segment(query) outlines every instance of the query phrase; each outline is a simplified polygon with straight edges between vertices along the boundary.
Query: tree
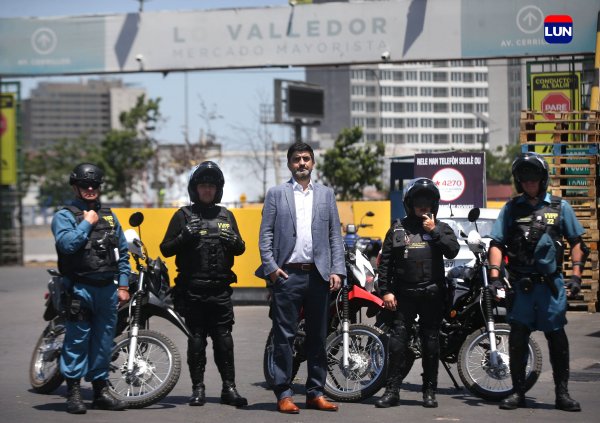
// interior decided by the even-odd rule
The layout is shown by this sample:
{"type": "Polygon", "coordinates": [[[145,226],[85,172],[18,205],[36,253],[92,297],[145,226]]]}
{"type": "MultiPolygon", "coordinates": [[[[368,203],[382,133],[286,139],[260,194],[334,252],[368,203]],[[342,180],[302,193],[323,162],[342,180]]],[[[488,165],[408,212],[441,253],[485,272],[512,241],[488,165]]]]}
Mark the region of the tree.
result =
{"type": "Polygon", "coordinates": [[[25,188],[32,182],[38,183],[40,187],[39,204],[43,207],[60,206],[73,197],[72,191],[65,189],[68,183],[68,176],[77,163],[88,162],[98,164],[105,172],[105,182],[102,193],[110,197],[119,196],[127,207],[131,205],[131,195],[135,189],[135,182],[141,178],[155,156],[155,143],[150,135],[161,117],[159,109],[160,98],[154,100],[139,96],[136,104],[130,111],[121,113],[120,119],[123,129],[109,131],[101,143],[90,140],[84,134],[77,139],[63,139],[35,151],[28,151],[25,163],[25,188]]]}
{"type": "Polygon", "coordinates": [[[521,146],[518,144],[506,146],[506,148],[498,147],[494,153],[486,149],[486,179],[488,183],[491,182],[501,184],[511,184],[512,173],[511,172],[511,165],[515,157],[519,154],[521,146]]]}
{"type": "Polygon", "coordinates": [[[43,147],[35,152],[31,151],[27,153],[27,157],[24,162],[25,186],[34,183],[39,184],[39,204],[43,207],[56,207],[64,204],[73,197],[73,192],[69,189],[65,189],[68,184],[69,175],[76,165],[83,162],[100,163],[102,160],[99,146],[93,141],[88,140],[86,136],[82,136],[77,139],[65,139],[59,140],[49,146],[43,147]]]}
{"type": "Polygon", "coordinates": [[[140,95],[137,100],[136,104],[130,111],[121,113],[120,120],[123,129],[109,131],[101,144],[101,164],[106,173],[106,183],[103,191],[110,198],[118,195],[122,200],[124,207],[131,207],[131,195],[137,191],[139,186],[137,182],[147,177],[146,171],[151,168],[152,162],[156,155],[156,143],[150,134],[155,130],[157,122],[162,118],[159,110],[160,98],[146,100],[145,95],[140,95]]]}
{"type": "Polygon", "coordinates": [[[378,189],[382,189],[381,175],[383,168],[382,160],[385,150],[383,142],[368,144],[362,143],[362,130],[359,126],[349,129],[343,129],[336,140],[333,148],[326,151],[318,168],[325,182],[332,187],[340,200],[354,200],[363,198],[363,189],[367,186],[374,186],[378,189]]]}

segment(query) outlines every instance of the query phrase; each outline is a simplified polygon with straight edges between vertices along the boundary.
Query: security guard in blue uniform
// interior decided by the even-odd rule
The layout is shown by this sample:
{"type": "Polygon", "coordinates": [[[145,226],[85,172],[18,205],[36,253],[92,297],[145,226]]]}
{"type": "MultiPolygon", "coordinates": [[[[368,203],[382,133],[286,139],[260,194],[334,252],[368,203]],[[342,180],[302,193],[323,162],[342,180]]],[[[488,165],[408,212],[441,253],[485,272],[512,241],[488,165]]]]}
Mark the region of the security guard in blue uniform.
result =
{"type": "Polygon", "coordinates": [[[129,301],[128,282],[130,272],[127,244],[122,229],[116,217],[109,208],[102,207],[100,201],[100,189],[103,182],[103,171],[94,164],[82,163],[74,168],[69,181],[75,194],[74,201],[57,212],[52,220],[52,229],[55,239],[59,268],[71,293],[67,311],[66,331],[59,368],[66,379],[68,388],[67,411],[73,414],[86,414],[86,408],[81,398],[80,387],[81,376],[92,382],[94,393],[93,407],[110,410],[121,410],[125,408],[125,402],[116,400],[108,394],[107,378],[116,323],[118,302],[129,301]]]}
{"type": "Polygon", "coordinates": [[[580,404],[569,396],[568,390],[569,368],[569,343],[565,332],[567,300],[561,269],[564,254],[563,235],[570,244],[573,264],[573,274],[567,285],[573,297],[581,290],[581,272],[589,250],[581,238],[585,231],[578,221],[572,208],[567,202],[546,192],[549,178],[548,166],[544,158],[535,153],[524,153],[515,159],[512,165],[512,173],[516,190],[520,195],[507,202],[502,209],[492,231],[489,254],[490,282],[495,292],[505,289],[499,273],[503,255],[508,256],[507,270],[511,289],[506,295],[509,305],[508,317],[511,328],[509,340],[510,370],[514,393],[500,403],[500,409],[514,409],[526,406],[525,398],[526,386],[526,365],[528,358],[528,341],[531,330],[543,330],[548,343],[556,394],[555,408],[567,411],[581,411],[580,404]]]}
{"type": "Polygon", "coordinates": [[[247,405],[247,400],[239,395],[235,383],[234,345],[231,333],[234,317],[230,284],[238,281],[232,270],[235,256],[241,255],[245,250],[245,245],[241,237],[233,214],[225,208],[215,205],[222,200],[224,181],[223,173],[213,161],[204,161],[192,172],[188,185],[188,191],[192,206],[181,207],[172,218],[160,247],[162,253],[166,258],[175,255],[178,275],[175,280],[174,301],[176,310],[183,315],[193,336],[188,341],[188,363],[192,384],[192,395],[188,404],[192,406],[205,405],[205,393],[204,376],[206,360],[207,335],[212,338],[215,362],[222,379],[221,403],[241,407],[247,405]]]}
{"type": "Polygon", "coordinates": [[[409,332],[418,314],[422,349],[423,383],[423,406],[429,408],[437,407],[436,394],[439,359],[439,331],[444,312],[445,280],[444,257],[451,259],[457,255],[460,247],[455,234],[449,225],[434,218],[439,206],[440,196],[438,188],[432,180],[425,178],[417,178],[409,183],[405,191],[403,202],[407,216],[398,223],[394,223],[387,233],[383,244],[379,269],[379,286],[385,308],[391,311],[391,319],[388,375],[384,394],[374,405],[380,409],[398,405],[402,373],[406,365],[405,360],[409,345],[409,332]]]}

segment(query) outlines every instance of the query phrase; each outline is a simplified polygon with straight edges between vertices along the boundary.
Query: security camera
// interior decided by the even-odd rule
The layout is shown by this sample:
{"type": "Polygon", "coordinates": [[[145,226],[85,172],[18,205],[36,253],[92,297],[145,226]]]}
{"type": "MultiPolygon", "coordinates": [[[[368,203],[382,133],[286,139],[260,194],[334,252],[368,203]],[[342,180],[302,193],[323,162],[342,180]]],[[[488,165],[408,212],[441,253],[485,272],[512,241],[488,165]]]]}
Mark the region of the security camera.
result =
{"type": "Polygon", "coordinates": [[[143,62],[144,58],[143,54],[138,54],[135,56],[135,60],[139,62],[143,62]]]}
{"type": "Polygon", "coordinates": [[[389,51],[383,51],[385,52],[381,53],[381,59],[386,62],[390,60],[391,55],[389,51]]]}

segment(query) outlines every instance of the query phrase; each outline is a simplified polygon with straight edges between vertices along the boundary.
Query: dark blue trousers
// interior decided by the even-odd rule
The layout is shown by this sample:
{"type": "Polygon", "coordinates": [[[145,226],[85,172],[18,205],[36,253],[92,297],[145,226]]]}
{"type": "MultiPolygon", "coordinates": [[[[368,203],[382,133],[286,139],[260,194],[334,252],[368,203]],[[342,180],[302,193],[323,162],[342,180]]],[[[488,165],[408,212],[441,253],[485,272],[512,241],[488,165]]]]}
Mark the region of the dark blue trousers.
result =
{"type": "Polygon", "coordinates": [[[291,269],[285,269],[289,276],[288,280],[280,278],[276,281],[272,289],[272,308],[274,355],[274,392],[278,400],[287,397],[293,396],[291,384],[293,353],[293,344],[301,314],[305,319],[307,367],[308,375],[305,386],[307,399],[322,396],[326,377],[327,358],[325,348],[325,342],[327,334],[329,298],[329,282],[322,279],[319,273],[315,270],[308,272],[291,269]]]}

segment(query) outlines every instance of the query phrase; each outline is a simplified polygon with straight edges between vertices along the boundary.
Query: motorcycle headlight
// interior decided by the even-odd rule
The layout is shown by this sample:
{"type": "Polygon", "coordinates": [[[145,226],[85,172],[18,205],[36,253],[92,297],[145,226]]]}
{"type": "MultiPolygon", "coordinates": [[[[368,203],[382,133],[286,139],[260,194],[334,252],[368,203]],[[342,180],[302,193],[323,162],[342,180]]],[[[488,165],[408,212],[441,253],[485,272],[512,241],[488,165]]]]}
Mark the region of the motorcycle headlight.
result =
{"type": "Polygon", "coordinates": [[[361,238],[356,242],[356,248],[360,251],[364,253],[369,245],[369,241],[367,239],[361,238]]]}

